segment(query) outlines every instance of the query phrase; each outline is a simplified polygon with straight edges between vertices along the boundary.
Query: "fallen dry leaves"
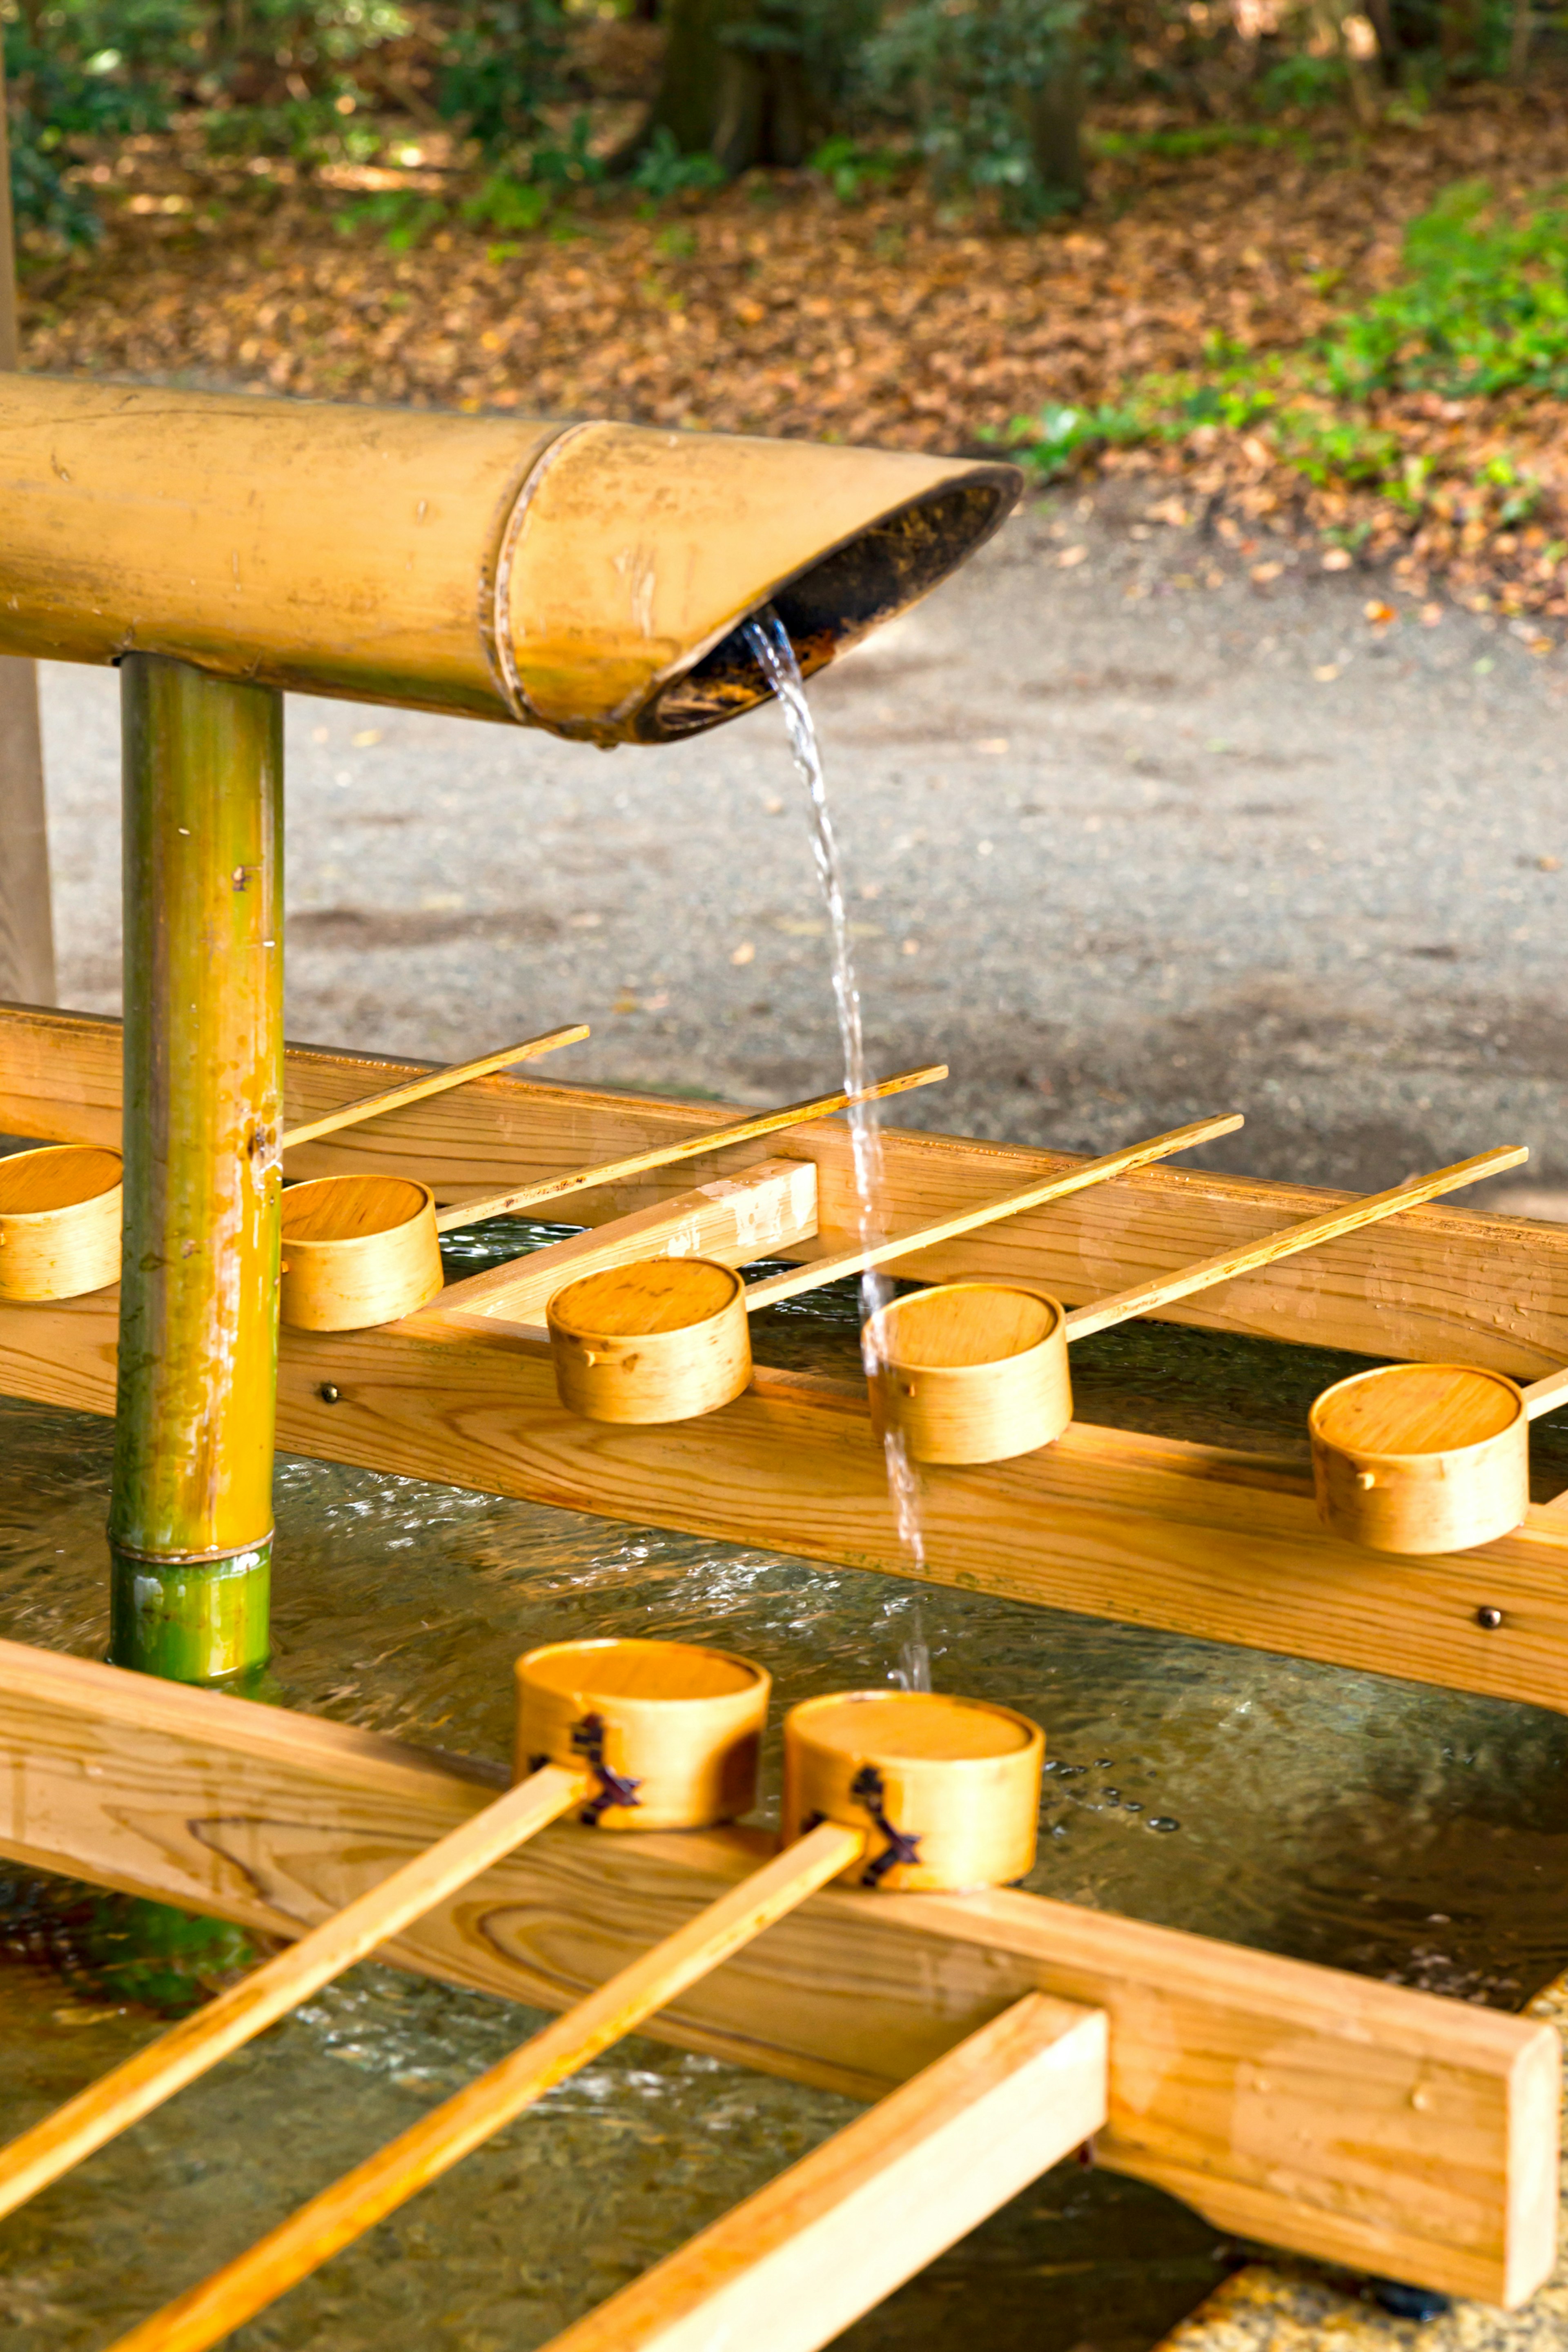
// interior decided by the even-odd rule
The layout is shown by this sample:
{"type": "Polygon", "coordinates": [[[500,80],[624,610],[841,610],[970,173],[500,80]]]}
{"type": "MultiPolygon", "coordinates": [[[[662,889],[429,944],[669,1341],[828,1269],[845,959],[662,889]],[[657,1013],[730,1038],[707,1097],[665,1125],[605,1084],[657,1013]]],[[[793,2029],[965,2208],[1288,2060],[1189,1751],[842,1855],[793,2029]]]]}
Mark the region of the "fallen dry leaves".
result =
{"type": "MultiPolygon", "coordinates": [[[[919,187],[846,206],[808,175],[780,175],[650,217],[587,199],[552,229],[511,239],[453,220],[408,252],[393,253],[372,227],[338,233],[345,195],[279,167],[214,163],[193,135],[132,142],[100,187],[108,235],[93,256],[30,271],[24,292],[28,366],[330,397],[621,417],[659,424],[971,451],[1047,402],[1097,405],[1147,372],[1193,368],[1215,336],[1244,352],[1289,351],[1397,269],[1403,225],[1455,178],[1486,176],[1504,196],[1527,196],[1562,177],[1568,149],[1558,100],[1494,92],[1448,112],[1367,135],[1332,125],[1306,142],[1163,161],[1146,154],[1100,162],[1089,213],[1030,234],[1007,234],[943,211],[919,187]]],[[[1110,452],[1107,468],[1174,477],[1159,514],[1217,509],[1361,542],[1329,561],[1387,560],[1418,593],[1438,576],[1473,603],[1568,613],[1551,500],[1568,494],[1568,410],[1560,401],[1443,403],[1426,397],[1380,406],[1377,421],[1446,461],[1462,486],[1505,441],[1550,487],[1547,505],[1527,528],[1510,531],[1483,503],[1438,495],[1417,523],[1353,486],[1305,487],[1258,435],[1199,426],[1181,446],[1110,452]]]]}

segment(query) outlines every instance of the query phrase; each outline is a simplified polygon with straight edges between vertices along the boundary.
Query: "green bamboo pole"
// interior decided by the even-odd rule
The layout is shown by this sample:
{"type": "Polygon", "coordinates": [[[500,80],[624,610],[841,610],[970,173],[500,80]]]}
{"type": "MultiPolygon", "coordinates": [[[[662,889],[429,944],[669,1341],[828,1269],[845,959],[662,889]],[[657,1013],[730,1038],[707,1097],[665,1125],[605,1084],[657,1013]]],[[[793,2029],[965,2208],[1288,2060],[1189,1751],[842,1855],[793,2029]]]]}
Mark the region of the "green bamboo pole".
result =
{"type": "Polygon", "coordinates": [[[273,689],[216,678],[175,659],[136,654],[122,660],[125,1223],[110,1533],[112,1662],[184,1682],[217,1683],[258,1668],[267,1661],[279,1273],[279,1148],[282,1096],[281,961],[282,698],[273,689]]]}

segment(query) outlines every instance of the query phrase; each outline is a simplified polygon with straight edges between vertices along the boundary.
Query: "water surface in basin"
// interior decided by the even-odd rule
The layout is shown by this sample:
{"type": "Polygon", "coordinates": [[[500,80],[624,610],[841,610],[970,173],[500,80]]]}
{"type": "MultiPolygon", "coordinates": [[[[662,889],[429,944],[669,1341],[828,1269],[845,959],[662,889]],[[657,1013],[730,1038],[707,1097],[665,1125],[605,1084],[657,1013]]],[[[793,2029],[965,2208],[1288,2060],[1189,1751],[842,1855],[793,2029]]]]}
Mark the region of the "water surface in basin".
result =
{"type": "MultiPolygon", "coordinates": [[[[279,1465],[275,1677],[288,1705],[500,1761],[510,1745],[510,1660],[527,1645],[593,1633],[679,1635],[752,1654],[774,1673],[780,1702],[887,1676],[909,1642],[924,1642],[937,1685],[1017,1706],[1046,1725],[1049,1755],[1035,1888],[1072,1900],[1511,2008],[1568,1957],[1568,1725],[1552,1715],[418,1483],[289,1458],[279,1465]]],[[[526,2352],[850,2116],[847,2102],[637,2038],[622,2045],[233,2339],[241,2351],[526,2352]]],[[[510,2005],[365,1966],[0,2227],[0,2337],[48,2352],[97,2346],[214,2265],[525,2034],[533,2019],[510,2005]]],[[[1196,2302],[1234,2255],[1210,2226],[1140,2185],[1063,2166],[852,2331],[853,2352],[934,2352],[956,2324],[984,2325],[991,2352],[1141,2352],[1196,2302]]],[[[0,1905],[0,2060],[8,2127],[20,2127],[158,2030],[155,2011],[115,1999],[105,1927],[134,1954],[139,1915],[9,1867],[0,1905]]],[[[71,1413],[0,1402],[0,1633],[92,1656],[103,1650],[108,1425],[71,1413]]],[[[1093,1418],[1230,1443],[1299,1444],[1309,1398],[1352,1360],[1137,1326],[1074,1350],[1080,1410],[1093,1418]]],[[[843,1293],[771,1311],[754,1334],[763,1360],[854,1368],[856,1307],[843,1293]]],[[[548,1236],[531,1228],[453,1239],[454,1266],[548,1236]]],[[[1537,1466],[1552,1482],[1551,1427],[1537,1430],[1537,1466]]],[[[777,1748],[768,1749],[765,1809],[776,1804],[777,1748]]]]}

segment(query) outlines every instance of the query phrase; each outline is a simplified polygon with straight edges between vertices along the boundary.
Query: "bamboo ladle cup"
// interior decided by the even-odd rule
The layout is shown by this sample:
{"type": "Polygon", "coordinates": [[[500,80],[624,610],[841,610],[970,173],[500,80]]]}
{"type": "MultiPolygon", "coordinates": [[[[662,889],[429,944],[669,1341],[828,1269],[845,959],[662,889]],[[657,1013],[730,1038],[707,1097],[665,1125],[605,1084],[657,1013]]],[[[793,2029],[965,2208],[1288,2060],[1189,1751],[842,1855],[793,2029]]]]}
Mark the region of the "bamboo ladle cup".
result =
{"type": "Polygon", "coordinates": [[[0,1158],[0,1300],[34,1303],[79,1297],[110,1285],[119,1279],[122,1213],[122,1164],[121,1153],[104,1147],[68,1144],[45,1146],[0,1158]]]}
{"type": "Polygon", "coordinates": [[[707,1826],[747,1809],[753,1799],[757,1749],[767,1710],[770,1677],[750,1661],[700,1646],[669,1642],[614,1640],[556,1644],[518,1660],[517,1777],[509,1791],[0,2150],[0,2216],[14,2210],[550,1824],[574,1810],[590,1824],[609,1830],[707,1826]]]}
{"type": "MultiPolygon", "coordinates": [[[[838,1093],[731,1122],[726,1127],[479,1201],[437,1211],[430,1189],[406,1177],[341,1174],[290,1187],[283,1198],[280,1316],[289,1328],[331,1331],[366,1328],[414,1312],[439,1294],[443,1282],[438,1235],[598,1184],[620,1180],[698,1153],[745,1140],[846,1108],[850,1101],[892,1095],[946,1076],[945,1066],[933,1066],[889,1079],[858,1098],[838,1093]]],[[[589,1033],[580,1026],[450,1072],[439,1072],[339,1110],[284,1137],[284,1147],[425,1096],[516,1059],[574,1041],[589,1033]]]]}
{"type": "Polygon", "coordinates": [[[913,1460],[953,1465],[1007,1459],[1054,1441],[1071,1421],[1072,1401],[1068,1350],[1069,1342],[1136,1318],[1518,1165],[1528,1154],[1521,1147],[1500,1149],[1278,1230],[1253,1242],[1070,1311],[1027,1286],[972,1282],[937,1286],[891,1302],[868,1321],[867,1351],[872,1416],[879,1430],[898,1433],[913,1460]]]}
{"type": "MultiPolygon", "coordinates": [[[[963,1886],[993,1883],[989,1872],[1017,1859],[1017,1841],[955,1837],[951,1824],[973,1812],[973,1787],[995,1783],[997,1750],[1032,1765],[1032,1778],[1014,1761],[1006,1786],[1011,1811],[1035,1822],[1043,1741],[1023,1717],[927,1694],[915,1701],[926,1719],[916,1732],[890,1733],[857,1759],[855,1739],[841,1739],[820,1776],[826,1818],[796,1824],[792,1843],[507,2057],[308,2203],[250,2249],[119,2340],[110,2352],[203,2352],[468,2154],[552,2088],[664,2007],[832,1879],[856,1871],[883,1888],[927,1840],[957,1867],[963,1886]],[[925,1813],[897,1819],[889,1809],[904,1796],[892,1775],[903,1771],[928,1809],[942,1777],[962,1784],[941,1839],[925,1813]]],[[[855,1711],[865,1694],[842,1703],[855,1711]]]]}
{"type": "Polygon", "coordinates": [[[747,1319],[752,1312],[1150,1164],[1241,1127],[1240,1116],[1228,1114],[1193,1123],[937,1220],[873,1246],[837,1254],[748,1286],[731,1269],[701,1258],[652,1259],[582,1276],[549,1299],[547,1318],[559,1394],[567,1408],[597,1421],[623,1423],[667,1423],[695,1416],[733,1400],[748,1384],[752,1368],[747,1319]]]}
{"type": "MultiPolygon", "coordinates": [[[[428,1187],[406,1177],[368,1173],[332,1175],[287,1188],[281,1205],[280,1320],[291,1328],[333,1331],[366,1328],[413,1312],[439,1293],[443,1281],[435,1202],[428,1187]]],[[[282,1152],[579,1041],[591,1034],[586,1024],[574,1024],[352,1101],[282,1134],[282,1152]]]]}
{"type": "Polygon", "coordinates": [[[1315,1401],[1309,1417],[1318,1517],[1331,1532],[1372,1551],[1415,1556],[1467,1549],[1507,1535],[1524,1521],[1529,1507],[1529,1423],[1568,1400],[1568,1371],[1556,1371],[1522,1387],[1501,1372],[1462,1365],[1412,1362],[1373,1368],[1334,1384],[1315,1401]]]}

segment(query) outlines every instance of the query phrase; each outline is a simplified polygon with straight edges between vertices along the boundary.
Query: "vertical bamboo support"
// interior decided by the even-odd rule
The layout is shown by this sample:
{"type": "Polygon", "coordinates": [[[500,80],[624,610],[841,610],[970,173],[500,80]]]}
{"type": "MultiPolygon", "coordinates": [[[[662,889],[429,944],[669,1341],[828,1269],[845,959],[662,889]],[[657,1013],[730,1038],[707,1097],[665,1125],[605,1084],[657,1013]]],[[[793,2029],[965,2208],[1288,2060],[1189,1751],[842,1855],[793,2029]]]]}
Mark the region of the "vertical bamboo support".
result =
{"type": "MultiPolygon", "coordinates": [[[[0,656],[0,998],[49,1005],[56,995],[43,771],[36,666],[31,660],[0,656]]],[[[0,56],[0,371],[17,367],[18,346],[4,66],[0,56]]]]}
{"type": "Polygon", "coordinates": [[[125,1218],[115,1452],[110,1534],[112,1559],[111,1660],[180,1681],[218,1682],[266,1661],[277,1349],[281,1093],[281,695],[270,688],[220,680],[174,659],[134,654],[121,663],[124,802],[124,1101],[125,1218]]]}

